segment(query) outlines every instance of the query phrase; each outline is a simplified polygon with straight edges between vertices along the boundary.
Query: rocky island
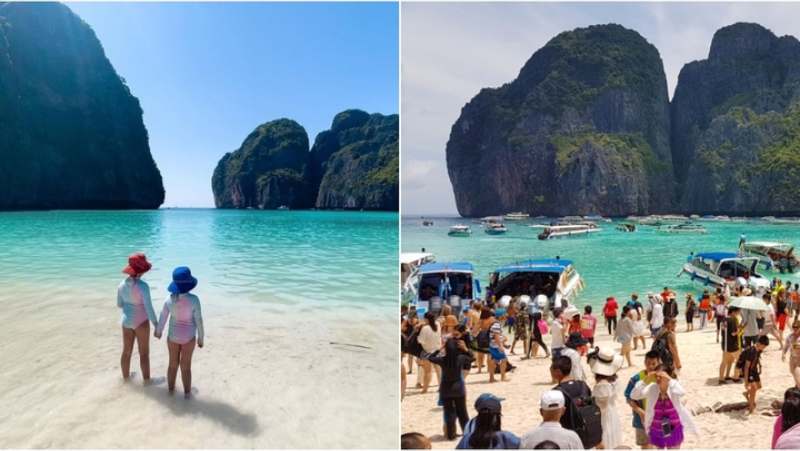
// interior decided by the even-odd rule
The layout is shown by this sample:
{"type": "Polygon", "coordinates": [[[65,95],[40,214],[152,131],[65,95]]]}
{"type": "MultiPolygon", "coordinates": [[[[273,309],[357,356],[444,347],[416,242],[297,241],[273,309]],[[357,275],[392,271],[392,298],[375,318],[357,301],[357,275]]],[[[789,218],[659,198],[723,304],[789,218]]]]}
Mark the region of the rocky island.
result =
{"type": "Polygon", "coordinates": [[[800,214],[800,173],[792,170],[800,164],[800,110],[797,87],[800,80],[800,44],[793,36],[779,37],[757,24],[738,23],[716,32],[707,60],[688,63],[681,72],[673,100],[669,101],[662,61],[656,48],[635,32],[615,24],[592,26],[559,34],[531,57],[515,80],[497,89],[484,89],[464,107],[452,129],[446,150],[447,167],[461,216],[484,216],[516,211],[548,216],[600,214],[610,216],[643,215],[660,213],[757,215],[762,214],[800,214]]]}
{"type": "Polygon", "coordinates": [[[248,136],[240,148],[224,156],[217,165],[212,178],[212,187],[216,208],[245,208],[274,209],[284,205],[290,208],[359,209],[397,211],[399,207],[399,115],[369,114],[360,110],[348,110],[334,116],[331,129],[319,133],[311,149],[305,129],[292,119],[281,119],[263,124],[248,136]]]}
{"type": "Polygon", "coordinates": [[[0,4],[0,161],[0,210],[34,209],[156,209],[163,203],[165,194],[161,175],[150,153],[148,134],[143,122],[141,106],[107,58],[93,30],[67,7],[57,3],[39,3],[12,2],[0,4]]]}

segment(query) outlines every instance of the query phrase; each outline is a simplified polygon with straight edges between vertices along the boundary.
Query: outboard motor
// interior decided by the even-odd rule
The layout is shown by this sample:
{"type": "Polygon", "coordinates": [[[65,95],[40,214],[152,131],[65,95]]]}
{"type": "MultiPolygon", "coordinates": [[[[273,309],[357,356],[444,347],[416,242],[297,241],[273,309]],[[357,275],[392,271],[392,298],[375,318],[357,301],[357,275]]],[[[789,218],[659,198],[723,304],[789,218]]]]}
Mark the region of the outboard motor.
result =
{"type": "Polygon", "coordinates": [[[443,299],[438,296],[432,296],[429,301],[429,311],[433,313],[438,317],[441,312],[443,305],[443,299]]]}
{"type": "Polygon", "coordinates": [[[540,294],[535,297],[534,302],[539,310],[543,311],[547,309],[549,305],[549,300],[546,295],[540,294]]]}
{"type": "Polygon", "coordinates": [[[522,303],[525,303],[528,308],[531,304],[531,300],[530,296],[526,295],[521,295],[518,299],[518,305],[522,303]]]}
{"type": "Polygon", "coordinates": [[[459,317],[463,307],[462,302],[462,298],[457,295],[451,295],[448,299],[448,304],[450,305],[453,315],[459,317]]]}
{"type": "Polygon", "coordinates": [[[500,308],[507,309],[510,304],[512,297],[508,295],[503,295],[505,296],[502,296],[498,303],[500,307],[500,308]]]}

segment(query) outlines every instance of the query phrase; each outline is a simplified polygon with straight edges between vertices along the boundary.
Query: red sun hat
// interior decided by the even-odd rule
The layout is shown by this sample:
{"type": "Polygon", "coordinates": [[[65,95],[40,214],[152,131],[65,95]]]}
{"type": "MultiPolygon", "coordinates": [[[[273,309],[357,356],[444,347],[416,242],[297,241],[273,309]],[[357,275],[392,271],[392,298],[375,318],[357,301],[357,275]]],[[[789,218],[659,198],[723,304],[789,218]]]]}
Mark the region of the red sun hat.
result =
{"type": "Polygon", "coordinates": [[[147,261],[145,254],[141,253],[135,253],[130,256],[128,260],[129,264],[121,271],[124,273],[132,276],[139,274],[144,274],[152,268],[152,264],[147,261]]]}

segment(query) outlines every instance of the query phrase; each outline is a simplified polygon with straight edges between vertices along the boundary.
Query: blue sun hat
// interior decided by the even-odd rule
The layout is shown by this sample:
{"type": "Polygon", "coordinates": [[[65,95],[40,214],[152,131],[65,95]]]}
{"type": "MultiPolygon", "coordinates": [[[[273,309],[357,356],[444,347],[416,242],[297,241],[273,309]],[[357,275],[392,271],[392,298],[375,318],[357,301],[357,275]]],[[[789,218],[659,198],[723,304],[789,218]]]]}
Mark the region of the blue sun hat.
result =
{"type": "Polygon", "coordinates": [[[177,267],[172,273],[173,282],[168,287],[168,292],[175,294],[183,294],[187,293],[197,286],[198,280],[191,275],[191,270],[187,267],[177,267]]]}

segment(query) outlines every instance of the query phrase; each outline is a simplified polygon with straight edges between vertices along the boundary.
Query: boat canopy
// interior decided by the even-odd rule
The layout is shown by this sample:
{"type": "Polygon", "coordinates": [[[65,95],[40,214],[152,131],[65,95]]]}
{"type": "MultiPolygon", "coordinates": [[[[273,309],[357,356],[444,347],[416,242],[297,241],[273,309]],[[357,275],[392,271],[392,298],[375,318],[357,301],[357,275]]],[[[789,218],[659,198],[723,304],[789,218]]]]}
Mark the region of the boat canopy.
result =
{"type": "Polygon", "coordinates": [[[416,262],[426,260],[435,256],[431,253],[425,253],[417,252],[415,253],[401,253],[400,258],[400,263],[407,264],[415,263],[416,262]]]}
{"type": "Polygon", "coordinates": [[[472,264],[464,262],[455,262],[449,263],[431,263],[420,266],[419,273],[446,272],[466,272],[473,273],[474,269],[472,264]]]}
{"type": "Polygon", "coordinates": [[[573,262],[569,260],[555,259],[537,259],[533,260],[527,260],[511,263],[503,267],[496,269],[493,273],[533,272],[531,271],[542,272],[562,273],[568,266],[572,265],[573,262]]]}
{"type": "Polygon", "coordinates": [[[716,261],[720,261],[724,259],[732,259],[747,258],[747,257],[740,255],[736,253],[728,252],[710,252],[708,253],[696,254],[695,258],[707,259],[716,261]]]}

